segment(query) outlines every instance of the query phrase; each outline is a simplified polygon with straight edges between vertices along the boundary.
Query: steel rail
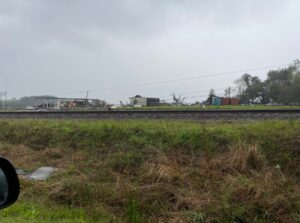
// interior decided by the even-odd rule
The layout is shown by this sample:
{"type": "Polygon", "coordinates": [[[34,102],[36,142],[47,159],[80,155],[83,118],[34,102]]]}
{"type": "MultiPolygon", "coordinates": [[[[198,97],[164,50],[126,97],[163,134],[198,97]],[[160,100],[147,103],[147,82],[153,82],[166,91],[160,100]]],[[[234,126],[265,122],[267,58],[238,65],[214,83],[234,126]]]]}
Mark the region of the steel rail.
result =
{"type": "Polygon", "coordinates": [[[175,119],[198,120],[223,120],[262,119],[300,119],[300,109],[262,109],[258,110],[252,109],[245,109],[237,110],[223,109],[181,110],[170,110],[117,110],[95,111],[24,111],[0,112],[0,119],[175,119]]]}
{"type": "Polygon", "coordinates": [[[35,114],[33,115],[40,114],[98,114],[96,113],[103,114],[129,114],[138,113],[142,114],[149,113],[300,113],[300,109],[171,109],[157,110],[153,110],[149,109],[151,110],[88,110],[84,111],[76,110],[69,110],[49,111],[51,110],[45,111],[0,111],[0,115],[3,114],[35,114]]]}

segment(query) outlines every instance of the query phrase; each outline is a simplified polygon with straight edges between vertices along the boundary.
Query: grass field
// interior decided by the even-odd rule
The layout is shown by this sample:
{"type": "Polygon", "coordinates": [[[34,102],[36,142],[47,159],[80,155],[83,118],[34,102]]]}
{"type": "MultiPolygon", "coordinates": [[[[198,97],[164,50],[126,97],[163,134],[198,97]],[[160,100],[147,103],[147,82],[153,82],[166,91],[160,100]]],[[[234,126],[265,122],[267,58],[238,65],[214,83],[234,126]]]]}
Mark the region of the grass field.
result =
{"type": "Polygon", "coordinates": [[[19,168],[30,171],[42,166],[52,166],[56,169],[54,175],[45,182],[37,182],[21,179],[21,193],[19,201],[11,207],[0,212],[0,222],[45,222],[127,222],[131,223],[148,222],[217,222],[221,223],[232,222],[300,222],[300,122],[295,120],[279,121],[198,123],[179,121],[110,121],[0,120],[0,154],[8,158],[19,168]]]}
{"type": "Polygon", "coordinates": [[[172,110],[176,109],[183,110],[200,110],[219,109],[226,109],[231,110],[235,109],[240,110],[246,110],[248,109],[253,110],[272,109],[300,109],[300,106],[271,106],[261,105],[257,104],[259,105],[224,105],[218,106],[210,105],[203,107],[200,105],[193,105],[171,106],[157,106],[137,107],[129,107],[117,108],[120,110],[124,109],[127,110],[172,110]]]}

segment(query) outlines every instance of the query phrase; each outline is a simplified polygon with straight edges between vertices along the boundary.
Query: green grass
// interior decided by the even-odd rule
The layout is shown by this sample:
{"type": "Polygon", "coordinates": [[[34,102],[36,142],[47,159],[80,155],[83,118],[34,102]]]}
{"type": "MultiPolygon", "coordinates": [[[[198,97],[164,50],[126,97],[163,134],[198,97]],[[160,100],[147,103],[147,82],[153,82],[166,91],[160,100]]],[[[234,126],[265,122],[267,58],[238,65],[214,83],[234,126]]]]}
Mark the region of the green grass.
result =
{"type": "Polygon", "coordinates": [[[73,209],[61,206],[51,207],[42,205],[38,205],[33,203],[18,202],[7,209],[1,210],[0,215],[0,221],[3,223],[42,223],[40,222],[47,223],[53,223],[57,222],[62,223],[78,223],[107,222],[107,219],[102,221],[95,221],[89,217],[84,209],[73,209]]]}
{"type": "Polygon", "coordinates": [[[300,126],[298,121],[267,121],[239,123],[197,123],[182,121],[76,121],[46,121],[40,120],[6,121],[0,120],[0,141],[7,142],[13,144],[23,144],[36,149],[43,149],[47,147],[59,147],[84,150],[96,150],[100,148],[109,148],[123,151],[132,149],[133,151],[147,147],[154,147],[164,150],[168,150],[174,148],[179,148],[191,151],[201,151],[209,146],[209,152],[215,152],[241,142],[246,143],[255,143],[262,147],[263,151],[267,154],[275,155],[282,149],[281,145],[285,142],[287,142],[298,136],[298,132],[300,132],[300,126]]]}
{"type": "Polygon", "coordinates": [[[152,106],[138,107],[132,108],[134,107],[129,107],[117,108],[120,110],[124,110],[122,109],[129,110],[173,110],[177,109],[184,110],[200,110],[219,109],[223,109],[230,110],[235,109],[240,110],[244,110],[248,109],[253,110],[272,109],[300,109],[300,106],[271,106],[261,105],[257,104],[259,105],[224,105],[218,106],[210,105],[203,107],[200,105],[190,105],[174,106],[176,105],[170,106],[152,106]]]}
{"type": "Polygon", "coordinates": [[[21,179],[21,195],[19,201],[10,208],[0,211],[0,222],[159,222],[240,222],[298,222],[300,214],[300,188],[299,184],[300,168],[299,164],[300,122],[296,120],[244,122],[204,122],[135,120],[117,121],[103,121],[27,120],[0,120],[0,154],[7,157],[19,168],[33,170],[41,166],[52,166],[56,168],[54,175],[46,182],[37,182],[21,179]]]}

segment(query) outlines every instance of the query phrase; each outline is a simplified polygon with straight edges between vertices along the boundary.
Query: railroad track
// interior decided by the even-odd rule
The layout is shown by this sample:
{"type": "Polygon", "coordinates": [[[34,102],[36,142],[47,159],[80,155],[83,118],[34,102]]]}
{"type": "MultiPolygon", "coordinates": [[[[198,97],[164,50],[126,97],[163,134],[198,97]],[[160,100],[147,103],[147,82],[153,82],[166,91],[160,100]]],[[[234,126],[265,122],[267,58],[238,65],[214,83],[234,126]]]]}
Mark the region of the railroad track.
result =
{"type": "Polygon", "coordinates": [[[284,109],[244,110],[215,109],[215,110],[209,109],[211,110],[130,110],[96,111],[24,111],[4,112],[0,112],[0,119],[172,119],[195,120],[222,120],[265,119],[296,119],[300,120],[300,109],[284,109]]]}

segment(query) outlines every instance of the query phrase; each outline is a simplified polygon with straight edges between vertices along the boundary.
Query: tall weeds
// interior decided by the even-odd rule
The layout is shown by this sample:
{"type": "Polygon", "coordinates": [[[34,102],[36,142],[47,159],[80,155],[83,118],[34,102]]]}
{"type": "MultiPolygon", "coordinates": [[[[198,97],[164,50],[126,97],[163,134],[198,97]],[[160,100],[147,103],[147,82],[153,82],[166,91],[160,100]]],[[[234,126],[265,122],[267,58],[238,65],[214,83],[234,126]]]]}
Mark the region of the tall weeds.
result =
{"type": "Polygon", "coordinates": [[[41,202],[45,205],[61,205],[65,207],[76,207],[83,208],[98,222],[105,213],[110,213],[110,219],[106,222],[215,222],[219,223],[228,222],[299,222],[300,195],[299,174],[300,170],[299,159],[299,142],[300,122],[276,121],[249,123],[189,123],[165,121],[158,122],[140,121],[117,122],[113,121],[80,122],[62,121],[0,121],[0,154],[7,157],[18,167],[30,171],[44,165],[54,166],[56,170],[53,176],[46,182],[30,182],[22,179],[21,201],[41,202]]]}

